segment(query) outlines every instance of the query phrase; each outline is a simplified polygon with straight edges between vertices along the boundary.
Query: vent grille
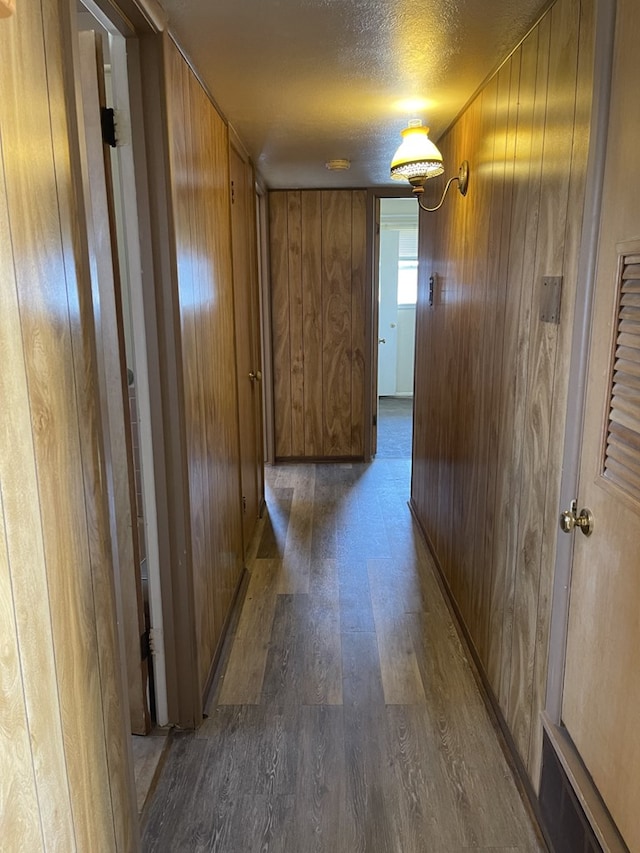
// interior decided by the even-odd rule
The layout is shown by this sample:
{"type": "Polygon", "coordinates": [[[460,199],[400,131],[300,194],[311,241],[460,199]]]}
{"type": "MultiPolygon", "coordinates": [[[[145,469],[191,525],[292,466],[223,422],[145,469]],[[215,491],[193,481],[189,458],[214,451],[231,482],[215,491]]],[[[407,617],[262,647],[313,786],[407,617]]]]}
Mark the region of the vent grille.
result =
{"type": "Polygon", "coordinates": [[[611,387],[607,437],[604,462],[604,476],[640,502],[640,254],[623,256],[618,288],[619,294],[615,349],[610,387],[611,387]]]}

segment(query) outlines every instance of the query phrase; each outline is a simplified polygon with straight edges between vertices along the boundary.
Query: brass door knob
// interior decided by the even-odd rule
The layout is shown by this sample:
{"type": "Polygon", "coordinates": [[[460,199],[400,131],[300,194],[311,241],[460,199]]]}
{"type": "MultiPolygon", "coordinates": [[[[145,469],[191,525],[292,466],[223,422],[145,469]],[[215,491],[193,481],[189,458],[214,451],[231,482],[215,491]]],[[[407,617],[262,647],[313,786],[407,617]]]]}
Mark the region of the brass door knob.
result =
{"type": "Polygon", "coordinates": [[[257,370],[259,371],[251,371],[249,374],[249,379],[254,382],[259,381],[262,379],[262,375],[261,371],[257,370]]]}
{"type": "Polygon", "coordinates": [[[571,533],[577,526],[585,536],[590,536],[593,531],[594,525],[593,515],[589,509],[583,508],[577,515],[577,501],[572,501],[569,509],[562,512],[560,516],[560,527],[563,533],[571,533]]]}

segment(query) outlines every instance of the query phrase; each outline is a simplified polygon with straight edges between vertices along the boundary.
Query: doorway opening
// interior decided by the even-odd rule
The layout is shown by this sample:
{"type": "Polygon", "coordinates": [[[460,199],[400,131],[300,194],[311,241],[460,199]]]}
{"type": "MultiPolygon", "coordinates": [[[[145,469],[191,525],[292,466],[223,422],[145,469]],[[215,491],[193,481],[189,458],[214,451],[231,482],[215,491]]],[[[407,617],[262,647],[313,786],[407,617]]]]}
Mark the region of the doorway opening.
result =
{"type": "Polygon", "coordinates": [[[378,285],[377,443],[376,453],[377,457],[410,458],[412,453],[413,387],[415,347],[415,328],[418,274],[418,206],[415,198],[381,198],[379,202],[378,285]]]}
{"type": "Polygon", "coordinates": [[[92,0],[80,0],[76,8],[77,68],[81,98],[81,124],[84,128],[84,190],[91,250],[95,258],[93,294],[100,382],[101,414],[109,463],[107,467],[114,579],[123,667],[123,685],[127,698],[139,813],[150,783],[149,773],[158,763],[166,738],[138,736],[160,733],[156,727],[168,724],[168,713],[155,480],[147,338],[142,279],[140,226],[133,147],[134,135],[142,130],[132,123],[129,80],[132,32],[125,36],[92,0]]]}

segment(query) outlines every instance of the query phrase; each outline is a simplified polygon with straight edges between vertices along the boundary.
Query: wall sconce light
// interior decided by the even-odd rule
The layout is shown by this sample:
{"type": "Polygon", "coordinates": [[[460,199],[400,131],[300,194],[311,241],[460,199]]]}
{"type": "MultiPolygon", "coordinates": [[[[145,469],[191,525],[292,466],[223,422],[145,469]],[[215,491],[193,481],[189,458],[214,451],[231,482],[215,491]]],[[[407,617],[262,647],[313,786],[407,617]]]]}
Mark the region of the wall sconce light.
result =
{"type": "Polygon", "coordinates": [[[459,191],[464,197],[467,193],[469,177],[469,165],[465,159],[460,166],[458,174],[450,178],[447,182],[440,202],[433,208],[426,207],[422,200],[424,185],[428,179],[441,175],[444,171],[442,155],[436,146],[428,137],[429,128],[423,126],[421,120],[410,120],[407,127],[402,132],[403,141],[392,159],[390,170],[391,177],[396,180],[407,180],[412,186],[420,207],[427,212],[434,212],[441,208],[451,184],[457,180],[459,191]]]}
{"type": "Polygon", "coordinates": [[[15,0],[0,0],[0,18],[10,17],[15,11],[15,0]]]}

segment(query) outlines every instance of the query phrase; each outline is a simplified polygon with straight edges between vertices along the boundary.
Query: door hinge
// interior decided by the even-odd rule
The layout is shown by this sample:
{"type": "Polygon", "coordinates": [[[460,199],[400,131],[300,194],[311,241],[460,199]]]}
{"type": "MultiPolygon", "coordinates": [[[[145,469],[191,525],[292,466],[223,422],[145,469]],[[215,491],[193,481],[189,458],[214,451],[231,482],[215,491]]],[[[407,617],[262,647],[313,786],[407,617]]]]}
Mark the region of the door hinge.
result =
{"type": "Polygon", "coordinates": [[[113,108],[101,107],[101,126],[103,142],[111,147],[116,147],[117,144],[116,131],[115,112],[113,108]]]}
{"type": "Polygon", "coordinates": [[[374,414],[372,420],[372,424],[374,427],[377,426],[377,414],[374,414]]]}
{"type": "Polygon", "coordinates": [[[246,514],[247,508],[247,498],[243,494],[242,499],[243,514],[246,514]]]}
{"type": "Polygon", "coordinates": [[[234,204],[235,202],[235,185],[233,179],[231,182],[231,203],[234,204]]]}

